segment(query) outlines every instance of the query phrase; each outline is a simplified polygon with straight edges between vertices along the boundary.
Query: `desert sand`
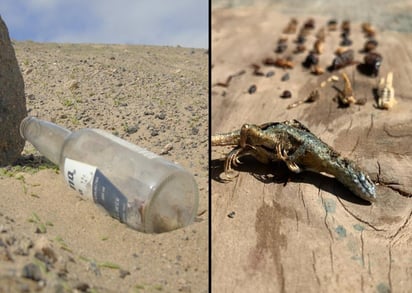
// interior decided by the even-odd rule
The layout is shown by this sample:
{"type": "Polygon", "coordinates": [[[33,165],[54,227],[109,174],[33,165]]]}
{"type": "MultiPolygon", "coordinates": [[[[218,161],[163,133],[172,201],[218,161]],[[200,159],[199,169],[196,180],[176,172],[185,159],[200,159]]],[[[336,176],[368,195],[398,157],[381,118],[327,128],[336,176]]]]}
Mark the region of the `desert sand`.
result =
{"type": "Polygon", "coordinates": [[[194,223],[182,229],[160,234],[147,234],[135,231],[107,215],[105,211],[91,202],[83,200],[66,184],[60,171],[27,143],[18,164],[0,169],[0,192],[2,200],[0,207],[0,245],[1,265],[0,292],[25,292],[39,290],[43,292],[137,292],[208,292],[208,51],[203,49],[130,45],[70,44],[38,43],[29,41],[13,43],[25,83],[25,91],[29,115],[52,122],[72,130],[88,127],[101,129],[147,149],[181,165],[193,173],[199,187],[199,211],[194,223]]]}

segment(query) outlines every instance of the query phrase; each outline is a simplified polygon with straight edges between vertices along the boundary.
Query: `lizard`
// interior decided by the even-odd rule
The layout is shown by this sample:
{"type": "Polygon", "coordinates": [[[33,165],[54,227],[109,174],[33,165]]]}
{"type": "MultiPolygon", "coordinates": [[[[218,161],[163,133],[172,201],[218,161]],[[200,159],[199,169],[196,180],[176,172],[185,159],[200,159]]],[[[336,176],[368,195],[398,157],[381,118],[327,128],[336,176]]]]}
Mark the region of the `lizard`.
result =
{"type": "Polygon", "coordinates": [[[303,171],[310,171],[318,173],[326,173],[332,175],[357,196],[367,201],[372,202],[376,202],[376,196],[375,185],[368,175],[361,170],[354,162],[342,156],[310,131],[310,130],[297,120],[290,120],[282,122],[270,122],[259,125],[253,124],[244,124],[241,129],[227,133],[212,135],[211,140],[211,146],[235,146],[233,150],[227,155],[224,166],[225,173],[228,174],[232,169],[232,165],[235,166],[240,163],[239,158],[246,156],[251,156],[265,164],[275,161],[281,161],[285,162],[289,170],[295,173],[299,173],[303,171]]]}

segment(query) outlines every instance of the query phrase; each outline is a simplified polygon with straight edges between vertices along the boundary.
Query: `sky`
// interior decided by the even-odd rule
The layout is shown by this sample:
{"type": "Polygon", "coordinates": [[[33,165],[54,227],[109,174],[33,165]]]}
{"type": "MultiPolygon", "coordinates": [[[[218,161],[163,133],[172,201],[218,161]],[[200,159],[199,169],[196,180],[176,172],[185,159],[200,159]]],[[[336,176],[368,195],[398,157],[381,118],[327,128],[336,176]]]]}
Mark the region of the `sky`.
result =
{"type": "Polygon", "coordinates": [[[29,40],[39,42],[48,42],[130,44],[172,46],[178,46],[193,48],[208,48],[209,10],[208,0],[0,0],[0,15],[7,25],[11,39],[19,41],[29,40]]]}

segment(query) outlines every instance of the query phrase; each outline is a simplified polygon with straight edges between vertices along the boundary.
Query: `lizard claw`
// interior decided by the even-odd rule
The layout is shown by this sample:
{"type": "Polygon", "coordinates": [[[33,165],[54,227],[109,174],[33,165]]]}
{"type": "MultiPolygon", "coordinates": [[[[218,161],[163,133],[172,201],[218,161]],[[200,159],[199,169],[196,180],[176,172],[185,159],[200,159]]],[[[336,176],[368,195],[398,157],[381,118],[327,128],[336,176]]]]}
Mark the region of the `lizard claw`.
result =
{"type": "Polygon", "coordinates": [[[299,173],[302,171],[300,167],[294,162],[290,160],[288,155],[286,151],[283,149],[282,148],[280,144],[277,144],[276,148],[278,157],[283,161],[285,162],[290,171],[294,172],[295,173],[299,173]]]}

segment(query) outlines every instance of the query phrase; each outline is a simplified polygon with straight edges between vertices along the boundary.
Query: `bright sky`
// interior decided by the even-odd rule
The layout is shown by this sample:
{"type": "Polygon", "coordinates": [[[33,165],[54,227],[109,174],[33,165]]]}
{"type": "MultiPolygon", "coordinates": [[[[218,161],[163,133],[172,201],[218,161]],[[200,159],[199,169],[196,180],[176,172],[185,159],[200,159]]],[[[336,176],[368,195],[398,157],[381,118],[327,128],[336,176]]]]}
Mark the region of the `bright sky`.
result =
{"type": "Polygon", "coordinates": [[[136,44],[153,45],[163,45],[202,48],[208,48],[208,17],[209,11],[208,0],[0,0],[0,14],[8,27],[11,38],[18,41],[29,40],[40,42],[100,43],[136,44]]]}

